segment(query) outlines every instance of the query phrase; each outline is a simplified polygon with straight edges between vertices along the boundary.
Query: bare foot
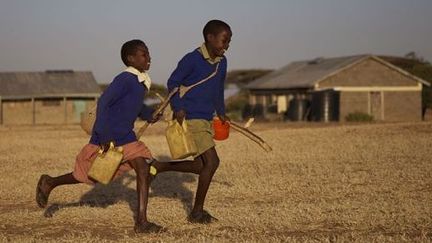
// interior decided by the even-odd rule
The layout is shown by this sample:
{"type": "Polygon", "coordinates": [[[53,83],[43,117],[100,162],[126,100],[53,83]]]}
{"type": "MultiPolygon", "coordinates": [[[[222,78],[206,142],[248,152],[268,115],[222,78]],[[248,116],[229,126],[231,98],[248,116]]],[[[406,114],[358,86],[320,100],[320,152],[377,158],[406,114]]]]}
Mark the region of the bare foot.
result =
{"type": "Polygon", "coordinates": [[[204,210],[200,212],[193,212],[188,216],[188,220],[190,223],[194,223],[207,224],[217,221],[218,221],[218,219],[209,214],[207,211],[204,210]]]}
{"type": "Polygon", "coordinates": [[[48,175],[44,175],[46,174],[42,175],[41,176],[38,182],[36,190],[36,201],[38,205],[40,208],[44,208],[46,207],[51,189],[47,182],[48,179],[50,179],[52,178],[48,175]]]}
{"type": "Polygon", "coordinates": [[[135,233],[159,233],[165,231],[165,229],[161,226],[154,223],[148,222],[145,223],[137,224],[136,223],[134,229],[135,233]]]}

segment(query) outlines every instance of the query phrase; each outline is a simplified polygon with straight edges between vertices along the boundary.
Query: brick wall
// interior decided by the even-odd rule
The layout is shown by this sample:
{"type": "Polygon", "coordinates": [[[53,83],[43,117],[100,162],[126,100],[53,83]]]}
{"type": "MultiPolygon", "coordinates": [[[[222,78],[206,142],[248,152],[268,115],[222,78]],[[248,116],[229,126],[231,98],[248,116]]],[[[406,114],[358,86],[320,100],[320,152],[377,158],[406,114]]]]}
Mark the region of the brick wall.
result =
{"type": "MultiPolygon", "coordinates": [[[[347,115],[356,111],[371,114],[371,104],[378,101],[371,102],[370,92],[380,92],[379,88],[375,90],[372,87],[408,87],[417,87],[417,82],[411,78],[371,58],[363,61],[319,83],[319,88],[332,87],[371,87],[371,90],[370,91],[352,92],[342,91],[340,99],[340,120],[344,121],[347,115]]],[[[382,105],[383,111],[379,111],[380,114],[374,114],[377,121],[382,118],[386,121],[396,121],[421,120],[421,91],[384,91],[379,95],[383,96],[382,105]]]]}
{"type": "Polygon", "coordinates": [[[412,92],[384,92],[384,119],[387,121],[417,121],[421,120],[421,91],[412,92]]]}
{"type": "MultiPolygon", "coordinates": [[[[421,91],[399,91],[397,92],[383,92],[383,106],[384,110],[383,113],[385,121],[417,121],[421,120],[421,91]]],[[[369,92],[341,92],[340,99],[340,121],[345,121],[348,114],[355,112],[360,112],[370,114],[370,101],[369,92]]],[[[375,117],[376,121],[380,119],[379,117],[375,117]]]]}
{"type": "Polygon", "coordinates": [[[31,102],[27,101],[19,101],[9,102],[3,101],[3,124],[31,124],[32,122],[32,106],[31,102]]]}
{"type": "Polygon", "coordinates": [[[395,70],[390,68],[383,64],[373,59],[368,59],[351,67],[319,83],[320,88],[327,87],[333,87],[337,86],[350,87],[381,86],[388,86],[392,87],[397,86],[415,86],[418,84],[411,78],[406,76],[395,70]]]}
{"type": "MultiPolygon", "coordinates": [[[[36,124],[64,124],[65,120],[65,109],[63,100],[48,100],[50,101],[35,100],[35,120],[36,124]]],[[[3,101],[3,124],[32,124],[33,120],[32,102],[28,100],[26,101],[3,101]]],[[[80,112],[91,107],[95,104],[95,100],[67,100],[67,124],[75,124],[80,122],[80,112]]]]}
{"type": "Polygon", "coordinates": [[[360,112],[368,114],[369,110],[368,105],[368,92],[341,92],[340,95],[340,101],[339,120],[341,121],[345,121],[348,114],[356,112],[360,112]]]}

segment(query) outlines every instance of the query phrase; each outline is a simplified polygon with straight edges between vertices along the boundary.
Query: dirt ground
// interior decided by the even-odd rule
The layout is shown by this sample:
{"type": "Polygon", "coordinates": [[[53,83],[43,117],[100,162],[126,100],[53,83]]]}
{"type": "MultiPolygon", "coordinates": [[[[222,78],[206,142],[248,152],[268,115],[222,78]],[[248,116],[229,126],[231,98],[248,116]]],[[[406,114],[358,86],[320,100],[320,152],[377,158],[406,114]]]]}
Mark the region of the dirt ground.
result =
{"type": "MultiPolygon", "coordinates": [[[[228,140],[217,142],[217,149],[221,163],[210,188],[205,206],[219,221],[209,225],[188,224],[186,217],[191,208],[197,183],[197,175],[171,172],[160,174],[152,184],[149,205],[149,219],[167,228],[165,233],[136,235],[133,230],[134,221],[133,217],[136,206],[135,177],[133,171],[105,186],[70,185],[56,188],[51,195],[47,209],[38,208],[34,200],[36,183],[41,174],[46,173],[55,176],[70,172],[73,168],[75,157],[88,138],[77,126],[0,126],[0,242],[173,242],[353,242],[381,242],[385,241],[404,242],[432,242],[432,122],[411,123],[347,124],[266,123],[253,125],[251,130],[255,131],[273,147],[273,151],[267,154],[258,146],[240,134],[233,132],[228,140]]],[[[166,124],[159,124],[149,128],[142,140],[148,145],[155,157],[163,161],[169,160],[169,152],[163,133],[166,124]]]]}

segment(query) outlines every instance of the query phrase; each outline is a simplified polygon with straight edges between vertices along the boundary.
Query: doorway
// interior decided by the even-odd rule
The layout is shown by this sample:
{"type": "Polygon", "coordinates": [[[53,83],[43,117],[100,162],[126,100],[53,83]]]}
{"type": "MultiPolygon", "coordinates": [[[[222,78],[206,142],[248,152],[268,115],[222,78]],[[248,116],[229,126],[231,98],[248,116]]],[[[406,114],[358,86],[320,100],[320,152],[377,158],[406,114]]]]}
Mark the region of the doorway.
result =
{"type": "Polygon", "coordinates": [[[383,92],[379,91],[374,91],[369,93],[370,103],[369,111],[370,109],[370,115],[372,115],[374,119],[379,121],[384,119],[383,108],[383,92]]]}

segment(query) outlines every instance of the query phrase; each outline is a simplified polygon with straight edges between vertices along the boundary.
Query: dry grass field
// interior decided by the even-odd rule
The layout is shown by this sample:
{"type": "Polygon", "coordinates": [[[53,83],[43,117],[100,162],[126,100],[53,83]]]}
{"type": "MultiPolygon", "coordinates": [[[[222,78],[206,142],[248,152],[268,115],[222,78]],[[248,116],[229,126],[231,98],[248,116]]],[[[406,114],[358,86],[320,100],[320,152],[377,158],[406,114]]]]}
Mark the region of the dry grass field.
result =
{"type": "MultiPolygon", "coordinates": [[[[192,203],[198,178],[193,174],[170,173],[160,174],[152,184],[149,205],[149,219],[166,227],[167,231],[160,234],[136,235],[133,231],[133,210],[136,206],[135,175],[131,172],[106,186],[72,185],[57,188],[52,192],[47,210],[38,209],[34,200],[35,188],[39,176],[44,172],[53,176],[69,172],[73,167],[75,156],[88,139],[78,126],[0,126],[0,242],[173,242],[357,242],[411,242],[415,241],[428,242],[432,241],[432,122],[415,123],[328,125],[306,125],[258,124],[252,128],[272,146],[275,151],[265,154],[261,148],[238,133],[232,133],[228,140],[216,144],[222,162],[215,176],[207,197],[206,207],[219,221],[209,225],[189,224],[186,219],[192,203]]],[[[162,134],[162,124],[150,128],[143,140],[152,150],[154,156],[162,160],[168,160],[168,149],[162,134]]]]}

